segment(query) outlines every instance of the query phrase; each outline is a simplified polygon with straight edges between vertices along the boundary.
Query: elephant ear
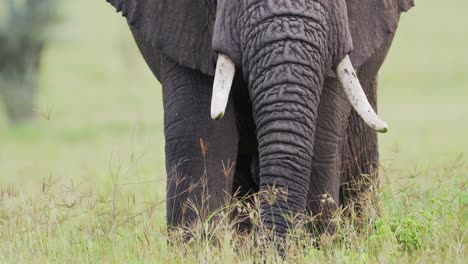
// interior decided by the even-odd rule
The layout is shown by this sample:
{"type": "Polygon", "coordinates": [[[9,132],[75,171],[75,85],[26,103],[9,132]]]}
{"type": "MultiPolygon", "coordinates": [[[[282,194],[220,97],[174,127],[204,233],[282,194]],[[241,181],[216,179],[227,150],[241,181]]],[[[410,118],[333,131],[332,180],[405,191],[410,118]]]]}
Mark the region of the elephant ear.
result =
{"type": "Polygon", "coordinates": [[[367,61],[379,47],[393,35],[397,28],[400,14],[410,9],[414,4],[414,0],[346,0],[351,34],[352,36],[354,49],[350,55],[354,65],[358,67],[367,61]]]}
{"type": "Polygon", "coordinates": [[[215,17],[216,4],[216,0],[106,0],[111,4],[126,18],[131,29],[140,47],[143,46],[149,48],[154,49],[158,56],[164,55],[181,64],[192,69],[199,70],[203,73],[213,75],[215,64],[215,55],[212,49],[212,35],[215,17]]]}

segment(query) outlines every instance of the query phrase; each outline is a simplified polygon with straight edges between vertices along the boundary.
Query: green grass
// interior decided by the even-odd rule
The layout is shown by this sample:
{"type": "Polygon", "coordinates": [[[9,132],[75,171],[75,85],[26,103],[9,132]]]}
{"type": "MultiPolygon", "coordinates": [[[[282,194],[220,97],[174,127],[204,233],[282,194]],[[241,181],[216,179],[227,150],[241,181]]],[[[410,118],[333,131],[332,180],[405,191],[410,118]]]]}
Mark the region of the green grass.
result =
{"type": "MultiPolygon", "coordinates": [[[[218,246],[200,240],[191,244],[171,247],[166,244],[165,219],[165,187],[164,146],[162,124],[161,89],[141,59],[124,22],[104,1],[83,0],[62,2],[62,20],[55,28],[43,62],[37,111],[40,117],[34,125],[12,128],[6,123],[5,116],[0,114],[0,262],[117,263],[174,263],[219,262],[228,263],[249,262],[259,257],[253,239],[234,236],[229,228],[220,227],[216,239],[218,246]],[[238,244],[237,250],[230,243],[238,244]]],[[[464,18],[468,5],[465,0],[452,0],[449,6],[433,0],[417,1],[417,8],[404,15],[393,48],[381,73],[379,99],[380,113],[390,125],[390,133],[380,136],[383,165],[382,171],[381,214],[360,233],[348,223],[341,223],[339,236],[333,240],[324,237],[321,251],[311,246],[312,238],[302,234],[297,245],[290,246],[288,261],[292,263],[403,263],[466,263],[468,203],[467,183],[468,127],[468,54],[466,50],[468,39],[468,21],[464,18]]]]}

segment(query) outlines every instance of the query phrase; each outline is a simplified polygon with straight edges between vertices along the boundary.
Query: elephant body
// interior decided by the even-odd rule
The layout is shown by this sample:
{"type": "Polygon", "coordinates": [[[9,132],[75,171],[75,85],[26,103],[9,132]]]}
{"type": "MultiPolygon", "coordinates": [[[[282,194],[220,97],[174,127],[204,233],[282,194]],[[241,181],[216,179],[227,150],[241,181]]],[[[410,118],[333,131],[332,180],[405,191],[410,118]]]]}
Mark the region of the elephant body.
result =
{"type": "Polygon", "coordinates": [[[336,1],[310,0],[107,0],[126,16],[135,39],[144,58],[163,86],[164,124],[166,145],[167,191],[167,221],[169,227],[185,226],[200,218],[204,218],[227,203],[232,194],[240,196],[261,193],[262,223],[281,236],[307,213],[321,216],[326,223],[335,211],[359,193],[352,185],[364,175],[377,175],[378,149],[376,132],[369,128],[352,109],[333,71],[345,55],[349,54],[371,104],[376,108],[377,75],[392,42],[401,12],[408,10],[414,3],[410,0],[342,0],[336,1]],[[226,54],[235,64],[237,70],[224,118],[218,121],[210,120],[210,108],[217,53],[226,54]]]}

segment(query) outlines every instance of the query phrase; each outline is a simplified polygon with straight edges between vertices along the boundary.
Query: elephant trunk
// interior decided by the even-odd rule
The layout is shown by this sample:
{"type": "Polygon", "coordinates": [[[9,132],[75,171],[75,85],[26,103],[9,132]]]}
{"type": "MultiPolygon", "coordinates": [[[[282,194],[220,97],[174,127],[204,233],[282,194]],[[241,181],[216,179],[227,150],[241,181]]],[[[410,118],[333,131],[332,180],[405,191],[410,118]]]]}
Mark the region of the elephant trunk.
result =
{"type": "MultiPolygon", "coordinates": [[[[218,52],[227,55],[232,61],[225,63],[224,55],[218,58],[217,76],[225,75],[224,81],[215,82],[215,90],[225,98],[228,93],[227,87],[231,82],[230,68],[222,65],[242,65],[243,77],[248,83],[258,143],[260,175],[260,191],[262,195],[262,218],[266,228],[273,230],[279,237],[285,235],[288,228],[296,224],[305,210],[312,164],[312,159],[319,102],[324,82],[324,77],[336,62],[349,52],[350,45],[339,45],[337,38],[345,34],[333,34],[339,29],[344,32],[346,19],[337,20],[332,24],[331,13],[345,7],[344,1],[335,2],[317,0],[307,1],[273,1],[251,0],[247,1],[219,1],[218,7],[213,46],[218,52]],[[239,10],[240,17],[235,20],[229,7],[239,10]]],[[[212,118],[222,117],[223,109],[216,103],[212,105],[212,118]]]]}
{"type": "Polygon", "coordinates": [[[250,63],[249,86],[253,109],[253,115],[257,130],[257,138],[259,146],[260,185],[262,217],[265,227],[281,237],[286,234],[289,227],[296,225],[305,209],[310,177],[318,107],[324,80],[325,65],[324,52],[316,47],[323,45],[311,39],[310,43],[281,38],[269,44],[264,45],[251,59],[250,63]]]}

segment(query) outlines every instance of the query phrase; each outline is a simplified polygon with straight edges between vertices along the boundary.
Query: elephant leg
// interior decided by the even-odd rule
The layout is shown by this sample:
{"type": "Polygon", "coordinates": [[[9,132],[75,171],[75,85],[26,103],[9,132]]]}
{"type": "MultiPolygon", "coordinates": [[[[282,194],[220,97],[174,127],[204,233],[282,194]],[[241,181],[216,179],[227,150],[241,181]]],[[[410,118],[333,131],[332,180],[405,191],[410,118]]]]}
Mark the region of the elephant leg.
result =
{"type": "MultiPolygon", "coordinates": [[[[379,164],[379,159],[378,140],[377,133],[365,124],[355,111],[352,111],[347,126],[347,131],[343,142],[341,178],[342,183],[340,200],[345,208],[351,209],[355,210],[359,215],[362,210],[363,202],[366,203],[370,202],[375,205],[375,195],[378,188],[379,180],[378,170],[379,164]]],[[[361,66],[358,71],[358,75],[364,90],[373,108],[377,110],[377,98],[378,72],[387,55],[393,39],[394,35],[391,35],[366,63],[361,66]]],[[[360,218],[364,217],[361,213],[360,218]]],[[[345,212],[351,212],[347,209],[345,212]]]]}
{"type": "Polygon", "coordinates": [[[350,106],[347,101],[338,82],[332,79],[328,79],[325,84],[320,101],[316,135],[315,140],[314,152],[308,198],[308,213],[311,214],[313,227],[318,233],[326,232],[335,233],[335,227],[331,222],[333,215],[340,205],[339,195],[340,185],[339,171],[341,168],[341,155],[342,143],[350,110],[350,106]]]}
{"type": "MultiPolygon", "coordinates": [[[[253,195],[259,191],[259,176],[258,145],[255,133],[255,126],[252,115],[252,107],[250,101],[245,99],[250,97],[249,96],[247,87],[243,87],[243,80],[240,80],[235,83],[240,89],[236,90],[234,94],[235,102],[235,107],[237,115],[237,121],[240,139],[239,140],[238,154],[233,186],[233,193],[242,206],[250,204],[253,209],[254,207],[253,195]]],[[[237,228],[242,232],[249,232],[252,228],[252,224],[248,216],[249,214],[244,211],[234,211],[233,216],[239,224],[237,228]]]]}
{"type": "Polygon", "coordinates": [[[256,207],[252,206],[254,205],[253,195],[259,191],[258,181],[255,181],[255,177],[253,174],[252,167],[255,163],[252,155],[240,154],[240,152],[237,161],[236,168],[232,190],[236,200],[241,207],[236,209],[232,213],[233,218],[237,224],[237,229],[241,232],[248,232],[253,228],[252,223],[249,217],[249,212],[243,210],[249,204],[251,209],[256,207]]]}
{"type": "MultiPolygon", "coordinates": [[[[357,114],[354,110],[350,116],[345,140],[343,143],[343,151],[342,156],[343,160],[342,167],[341,201],[344,206],[350,209],[357,209],[358,213],[362,208],[362,202],[371,202],[368,200],[374,196],[368,196],[378,188],[378,174],[379,158],[377,133],[368,127],[357,114]]],[[[369,82],[363,84],[370,102],[375,108],[376,104],[377,76],[369,82]]]]}
{"type": "Polygon", "coordinates": [[[222,120],[213,121],[210,116],[210,109],[213,78],[179,65],[166,57],[161,57],[161,73],[163,88],[164,118],[164,126],[166,145],[166,168],[168,177],[167,188],[167,222],[169,227],[179,227],[192,224],[197,220],[207,220],[211,213],[225,205],[230,197],[232,189],[234,170],[232,165],[236,163],[238,143],[238,135],[232,101],[228,103],[226,115],[222,120]]]}

